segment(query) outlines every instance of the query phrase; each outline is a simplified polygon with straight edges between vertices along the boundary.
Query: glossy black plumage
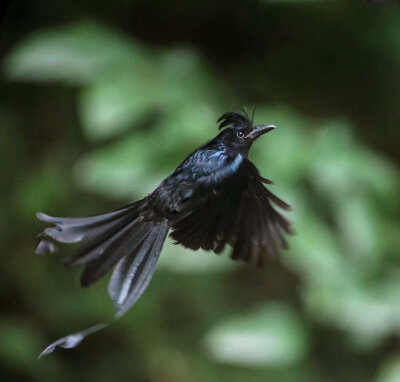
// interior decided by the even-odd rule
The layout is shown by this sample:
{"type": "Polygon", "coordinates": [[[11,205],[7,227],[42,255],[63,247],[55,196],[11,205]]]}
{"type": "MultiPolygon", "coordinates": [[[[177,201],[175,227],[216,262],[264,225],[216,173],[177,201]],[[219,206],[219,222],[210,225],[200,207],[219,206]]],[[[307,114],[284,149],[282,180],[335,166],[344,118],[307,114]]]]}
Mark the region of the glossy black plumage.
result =
{"type": "MultiPolygon", "coordinates": [[[[287,204],[269,191],[263,184],[272,184],[270,180],[262,177],[255,166],[247,157],[252,143],[261,135],[275,128],[272,124],[255,126],[246,113],[227,112],[218,119],[221,132],[213,139],[191,154],[147,197],[113,212],[86,218],[58,218],[38,213],[38,219],[52,225],[38,235],[40,241],[36,253],[54,253],[57,249],[55,243],[80,243],[77,253],[64,263],[71,267],[84,266],[80,284],[87,287],[97,281],[113,268],[108,290],[109,294],[117,309],[117,318],[127,311],[140,297],[150,282],[167,233],[171,230],[171,237],[175,242],[193,250],[202,249],[220,253],[228,244],[232,249],[231,258],[263,266],[268,256],[276,256],[281,248],[288,248],[284,233],[291,233],[290,223],[275,209],[274,205],[284,209],[291,209],[287,204]]],[[[107,325],[103,324],[60,339],[49,346],[42,354],[48,354],[58,346],[66,348],[77,346],[85,336],[107,325]]]]}

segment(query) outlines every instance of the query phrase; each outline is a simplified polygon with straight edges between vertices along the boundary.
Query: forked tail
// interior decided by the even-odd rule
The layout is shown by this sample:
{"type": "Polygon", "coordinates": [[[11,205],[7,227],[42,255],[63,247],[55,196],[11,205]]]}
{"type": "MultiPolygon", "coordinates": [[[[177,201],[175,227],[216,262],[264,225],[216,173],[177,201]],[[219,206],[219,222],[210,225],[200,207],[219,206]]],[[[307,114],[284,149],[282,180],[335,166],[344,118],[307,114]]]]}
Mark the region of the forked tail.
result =
{"type": "MultiPolygon", "coordinates": [[[[80,243],[77,253],[64,263],[69,267],[85,266],[81,278],[82,286],[88,286],[96,282],[115,266],[108,287],[108,292],[118,311],[114,318],[119,318],[138,300],[145,290],[151,279],[164,242],[169,229],[167,221],[154,222],[146,220],[141,213],[146,205],[145,199],[115,211],[91,217],[79,218],[68,218],[52,217],[42,213],[37,214],[38,219],[54,226],[46,228],[39,236],[40,242],[35,252],[39,254],[53,253],[57,251],[56,243],[80,243]]],[[[85,330],[62,338],[49,345],[39,356],[51,353],[56,347],[71,348],[75,347],[88,335],[107,326],[110,323],[103,323],[85,330]]]]}

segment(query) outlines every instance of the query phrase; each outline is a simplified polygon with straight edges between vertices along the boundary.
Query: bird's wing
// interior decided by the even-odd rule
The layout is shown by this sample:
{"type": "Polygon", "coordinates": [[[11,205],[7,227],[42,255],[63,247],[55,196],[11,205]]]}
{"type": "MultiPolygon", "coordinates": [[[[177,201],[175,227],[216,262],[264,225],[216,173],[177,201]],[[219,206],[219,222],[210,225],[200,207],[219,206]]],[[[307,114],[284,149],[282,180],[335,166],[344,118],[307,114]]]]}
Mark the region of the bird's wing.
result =
{"type": "Polygon", "coordinates": [[[230,176],[220,183],[217,192],[208,194],[209,196],[199,205],[194,203],[196,207],[181,219],[172,223],[172,230],[171,237],[178,243],[195,250],[200,248],[220,253],[228,243],[232,248],[232,258],[262,265],[267,255],[276,256],[281,248],[287,248],[287,243],[284,237],[284,233],[291,233],[290,223],[275,209],[274,205],[289,211],[290,206],[270,192],[262,183],[271,183],[260,176],[257,169],[248,159],[244,159],[239,169],[235,172],[234,176],[230,176]]]}

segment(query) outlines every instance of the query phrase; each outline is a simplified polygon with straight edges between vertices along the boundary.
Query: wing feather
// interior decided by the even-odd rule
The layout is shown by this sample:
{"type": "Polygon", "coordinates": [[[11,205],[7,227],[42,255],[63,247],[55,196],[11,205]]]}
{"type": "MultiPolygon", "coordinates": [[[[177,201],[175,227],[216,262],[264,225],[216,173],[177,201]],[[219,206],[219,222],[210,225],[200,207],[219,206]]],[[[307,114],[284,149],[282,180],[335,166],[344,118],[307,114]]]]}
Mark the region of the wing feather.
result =
{"type": "Polygon", "coordinates": [[[201,248],[214,251],[218,255],[228,243],[232,248],[231,258],[239,259],[247,263],[252,262],[262,266],[268,256],[276,257],[280,250],[289,247],[283,233],[292,233],[290,222],[277,211],[273,205],[286,210],[291,210],[290,206],[271,192],[263,184],[266,180],[261,177],[256,168],[250,161],[246,159],[235,177],[229,178],[218,190],[213,196],[205,200],[195,209],[179,221],[172,224],[172,231],[171,236],[175,242],[192,249],[201,248]]]}

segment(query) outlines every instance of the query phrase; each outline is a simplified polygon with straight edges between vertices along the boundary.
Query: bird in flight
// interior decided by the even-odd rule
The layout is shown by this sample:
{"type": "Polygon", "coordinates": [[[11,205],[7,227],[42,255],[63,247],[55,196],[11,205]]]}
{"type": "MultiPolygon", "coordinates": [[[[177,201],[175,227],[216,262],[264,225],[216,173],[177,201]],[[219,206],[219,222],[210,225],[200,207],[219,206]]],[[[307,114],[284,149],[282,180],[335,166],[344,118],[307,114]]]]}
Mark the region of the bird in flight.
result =
{"type": "MultiPolygon", "coordinates": [[[[262,135],[275,129],[275,125],[254,125],[251,117],[245,112],[226,112],[218,120],[220,132],[216,137],[193,152],[150,194],[143,199],[111,212],[90,217],[74,218],[54,217],[38,212],[37,219],[50,225],[38,237],[40,241],[36,250],[37,255],[57,252],[56,243],[80,243],[74,256],[64,263],[70,267],[83,267],[80,284],[86,287],[96,282],[114,268],[108,286],[108,292],[117,310],[114,319],[120,318],[142,296],[152,277],[164,242],[169,231],[174,243],[193,250],[201,249],[220,254],[227,245],[231,247],[231,258],[262,266],[268,257],[275,257],[281,248],[288,248],[284,234],[292,234],[290,222],[277,211],[276,207],[289,211],[291,207],[263,186],[273,182],[261,176],[254,164],[247,157],[253,143],[262,135]]],[[[40,356],[53,352],[56,347],[74,348],[88,335],[105,327],[110,323],[102,323],[80,332],[69,335],[54,342],[43,351],[40,356]]]]}

